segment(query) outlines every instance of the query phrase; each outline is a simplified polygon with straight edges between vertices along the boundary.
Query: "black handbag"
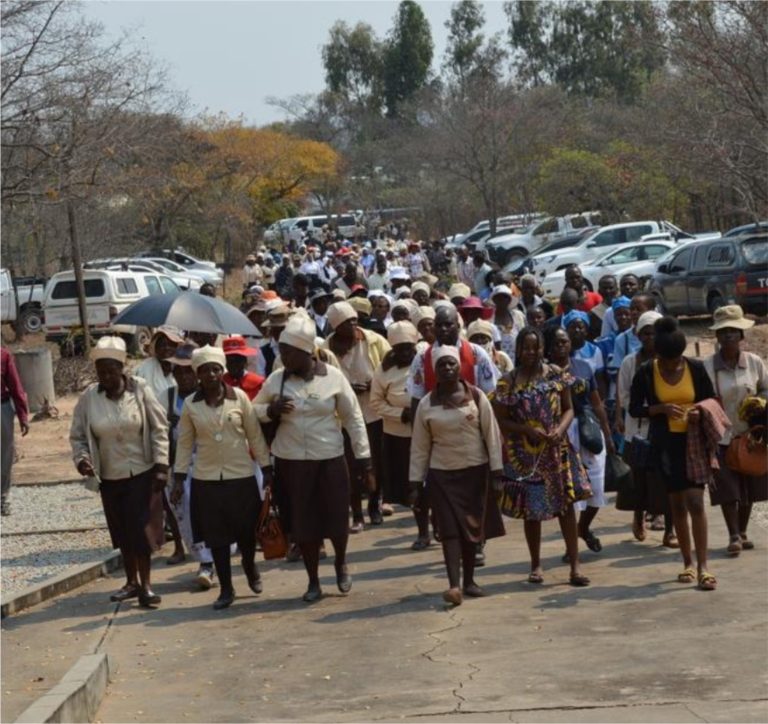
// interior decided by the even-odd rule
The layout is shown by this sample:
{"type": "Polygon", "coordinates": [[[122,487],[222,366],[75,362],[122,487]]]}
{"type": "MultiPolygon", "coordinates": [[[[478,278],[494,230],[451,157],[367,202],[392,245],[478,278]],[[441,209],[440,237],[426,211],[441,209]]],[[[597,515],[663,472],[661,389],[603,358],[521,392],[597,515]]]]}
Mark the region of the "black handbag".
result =
{"type": "Polygon", "coordinates": [[[632,485],[632,470],[622,458],[618,455],[609,453],[606,458],[604,485],[605,492],[618,492],[620,488],[626,489],[632,485]]]}
{"type": "Polygon", "coordinates": [[[651,456],[651,444],[647,439],[639,436],[633,436],[630,442],[630,448],[629,461],[633,468],[641,470],[646,470],[652,467],[651,456]]]}
{"type": "Polygon", "coordinates": [[[598,420],[594,412],[591,408],[584,408],[580,413],[577,418],[580,446],[595,455],[599,454],[603,451],[604,447],[602,431],[598,420]]]}

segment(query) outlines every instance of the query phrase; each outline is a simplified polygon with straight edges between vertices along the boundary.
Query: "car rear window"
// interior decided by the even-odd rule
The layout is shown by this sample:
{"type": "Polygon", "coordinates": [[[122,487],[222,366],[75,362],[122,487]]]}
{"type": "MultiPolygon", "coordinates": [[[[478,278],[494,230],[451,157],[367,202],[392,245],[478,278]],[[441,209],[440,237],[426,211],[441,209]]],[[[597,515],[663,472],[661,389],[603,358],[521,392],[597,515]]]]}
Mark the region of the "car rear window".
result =
{"type": "MultiPolygon", "coordinates": [[[[51,299],[75,299],[77,296],[77,288],[75,280],[57,282],[51,293],[51,299]]],[[[103,279],[86,279],[84,282],[85,294],[86,298],[95,298],[105,296],[105,288],[103,279]]]]}
{"type": "Polygon", "coordinates": [[[761,265],[765,266],[768,262],[768,239],[761,240],[745,241],[742,245],[742,249],[746,262],[751,265],[761,265]]]}
{"type": "Polygon", "coordinates": [[[707,250],[706,259],[706,267],[727,267],[732,264],[735,256],[734,250],[732,244],[714,244],[707,250]]]}

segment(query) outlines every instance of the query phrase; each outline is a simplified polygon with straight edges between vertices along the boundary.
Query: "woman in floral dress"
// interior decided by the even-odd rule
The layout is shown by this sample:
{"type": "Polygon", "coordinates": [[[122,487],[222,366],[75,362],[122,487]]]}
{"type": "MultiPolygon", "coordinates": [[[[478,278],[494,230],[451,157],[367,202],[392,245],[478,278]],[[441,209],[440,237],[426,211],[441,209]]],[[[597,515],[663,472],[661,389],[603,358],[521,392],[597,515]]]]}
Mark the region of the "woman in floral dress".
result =
{"type": "Polygon", "coordinates": [[[591,496],[591,491],[586,473],[577,454],[568,442],[567,431],[573,417],[570,389],[573,379],[557,367],[543,362],[544,342],[539,329],[526,327],[519,333],[516,344],[517,369],[502,378],[491,397],[492,405],[503,436],[505,457],[503,486],[500,492],[500,505],[503,513],[511,517],[523,518],[525,535],[531,558],[531,572],[527,580],[532,583],[543,583],[543,573],[540,557],[542,521],[557,517],[569,555],[571,586],[589,586],[589,579],[580,573],[576,520],[573,503],[591,496]]]}

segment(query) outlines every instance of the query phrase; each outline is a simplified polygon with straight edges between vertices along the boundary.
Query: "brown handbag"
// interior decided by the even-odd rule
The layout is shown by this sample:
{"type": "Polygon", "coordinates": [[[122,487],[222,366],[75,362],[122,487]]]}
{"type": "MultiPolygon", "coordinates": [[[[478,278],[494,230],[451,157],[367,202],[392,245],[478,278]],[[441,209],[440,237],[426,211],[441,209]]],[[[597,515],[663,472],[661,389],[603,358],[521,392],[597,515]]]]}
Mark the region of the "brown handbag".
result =
{"type": "Polygon", "coordinates": [[[755,477],[761,477],[768,474],[768,448],[766,444],[766,426],[755,426],[743,434],[733,438],[726,450],[725,461],[726,465],[732,470],[743,475],[755,477]]]}
{"type": "Polygon", "coordinates": [[[287,554],[288,548],[287,539],[283,531],[278,517],[272,505],[271,490],[267,489],[256,527],[256,537],[261,547],[265,560],[283,558],[287,554]]]}

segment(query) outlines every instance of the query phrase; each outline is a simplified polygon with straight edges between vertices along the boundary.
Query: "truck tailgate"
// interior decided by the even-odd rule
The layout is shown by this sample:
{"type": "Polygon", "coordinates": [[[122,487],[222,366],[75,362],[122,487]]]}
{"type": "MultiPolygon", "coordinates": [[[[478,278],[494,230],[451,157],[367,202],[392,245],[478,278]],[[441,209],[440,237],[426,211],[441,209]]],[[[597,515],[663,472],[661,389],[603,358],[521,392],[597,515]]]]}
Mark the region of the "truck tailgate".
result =
{"type": "MultiPolygon", "coordinates": [[[[77,305],[46,306],[45,311],[45,327],[47,331],[54,332],[66,330],[80,325],[79,311],[77,305]]],[[[88,327],[108,327],[110,323],[109,304],[87,304],[88,327]]]]}

